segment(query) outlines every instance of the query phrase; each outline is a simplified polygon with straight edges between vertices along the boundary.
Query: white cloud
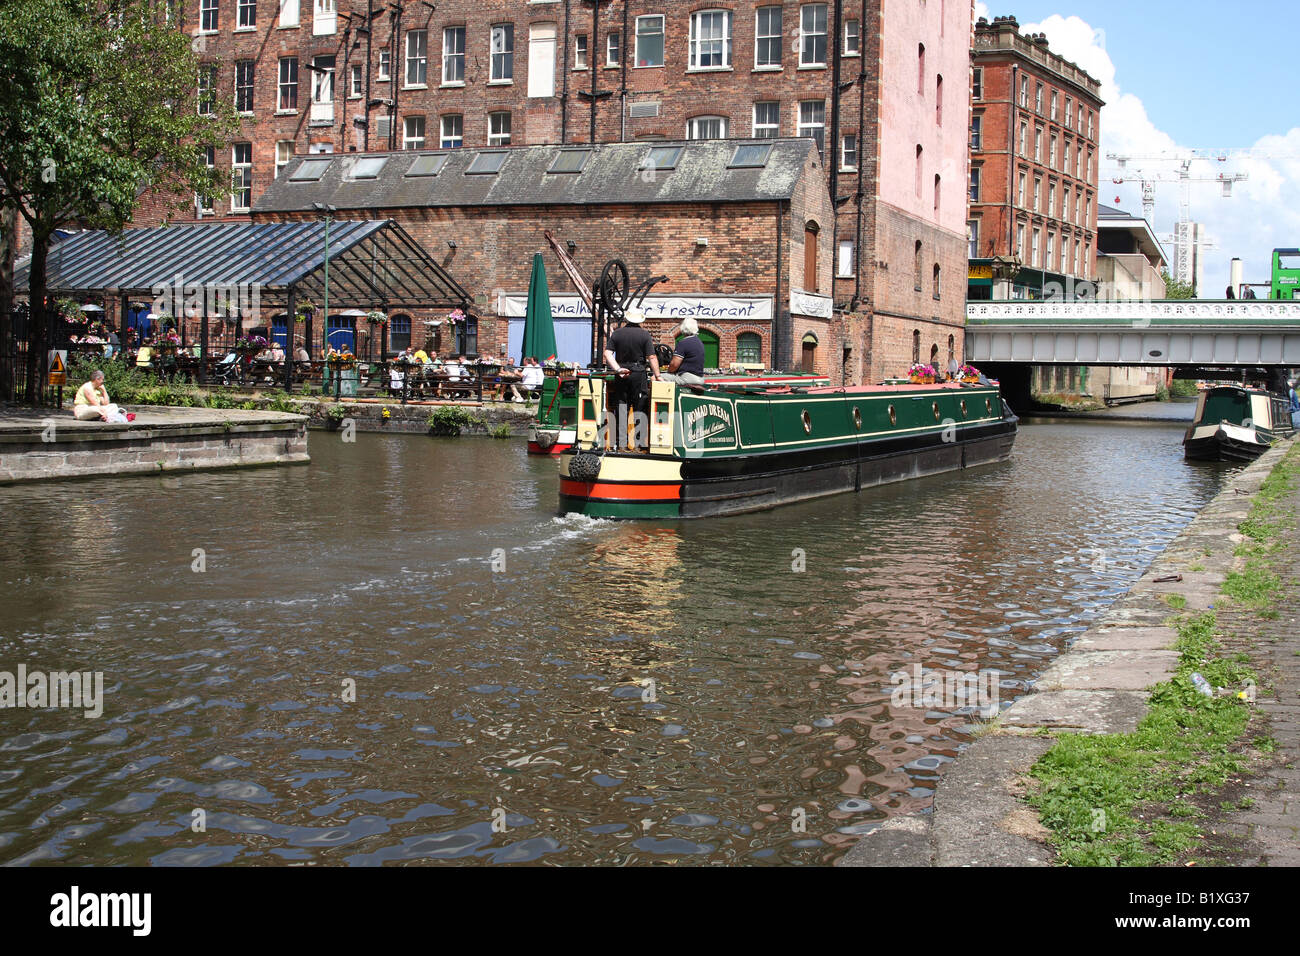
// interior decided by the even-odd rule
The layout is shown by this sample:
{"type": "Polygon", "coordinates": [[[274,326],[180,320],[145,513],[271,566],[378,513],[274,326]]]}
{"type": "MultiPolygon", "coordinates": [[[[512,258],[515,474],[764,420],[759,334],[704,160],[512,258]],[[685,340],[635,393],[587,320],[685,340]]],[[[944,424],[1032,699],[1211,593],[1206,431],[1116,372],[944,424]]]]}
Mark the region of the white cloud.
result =
{"type": "MultiPolygon", "coordinates": [[[[1155,155],[1190,148],[1222,148],[1253,145],[1260,155],[1230,157],[1226,162],[1195,162],[1190,169],[1194,177],[1245,172],[1250,179],[1234,186],[1231,200],[1222,197],[1221,187],[1211,182],[1190,186],[1190,218],[1203,223],[1216,247],[1203,251],[1206,263],[1201,295],[1220,298],[1227,284],[1230,258],[1242,257],[1246,281],[1268,281],[1271,249],[1300,246],[1300,210],[1286,200],[1300,193],[1300,127],[1261,138],[1257,144],[1225,144],[1212,141],[1215,133],[1207,123],[1206,142],[1178,143],[1150,118],[1140,96],[1122,89],[1118,70],[1107,51],[1105,32],[1076,16],[1053,15],[1038,23],[1020,25],[1023,33],[1045,33],[1053,51],[1076,63],[1101,82],[1102,109],[1098,197],[1102,203],[1141,213],[1141,187],[1136,183],[1115,184],[1116,163],[1105,161],[1106,154],[1155,155]]],[[[1171,233],[1180,214],[1181,188],[1173,182],[1156,184],[1152,227],[1160,237],[1171,233]]],[[[1176,175],[1179,166],[1173,162],[1134,162],[1129,167],[1166,176],[1176,175]]],[[[976,16],[989,16],[986,4],[976,2],[976,16]]],[[[1170,243],[1166,243],[1166,254],[1173,255],[1170,243]]]]}

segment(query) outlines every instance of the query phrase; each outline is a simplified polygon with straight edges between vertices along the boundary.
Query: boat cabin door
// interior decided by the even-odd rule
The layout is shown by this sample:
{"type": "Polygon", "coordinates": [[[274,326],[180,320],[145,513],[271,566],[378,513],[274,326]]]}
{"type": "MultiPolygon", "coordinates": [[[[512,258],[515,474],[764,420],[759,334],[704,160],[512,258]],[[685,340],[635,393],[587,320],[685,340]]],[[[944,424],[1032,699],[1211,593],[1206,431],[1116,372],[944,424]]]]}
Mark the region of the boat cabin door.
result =
{"type": "Polygon", "coordinates": [[[603,379],[590,376],[580,376],[577,381],[577,413],[576,436],[579,447],[595,447],[603,438],[601,431],[605,420],[605,409],[604,392],[606,383],[603,379]]]}

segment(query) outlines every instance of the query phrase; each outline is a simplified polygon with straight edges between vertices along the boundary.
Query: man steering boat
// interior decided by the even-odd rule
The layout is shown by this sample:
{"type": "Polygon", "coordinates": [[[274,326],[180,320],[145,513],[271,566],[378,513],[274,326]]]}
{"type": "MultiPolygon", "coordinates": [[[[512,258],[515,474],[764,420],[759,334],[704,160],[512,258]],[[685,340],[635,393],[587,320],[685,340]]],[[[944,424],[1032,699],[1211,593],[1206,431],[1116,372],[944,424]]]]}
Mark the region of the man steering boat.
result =
{"type": "Polygon", "coordinates": [[[616,449],[637,450],[635,446],[648,441],[649,409],[649,388],[647,372],[657,381],[661,376],[652,336],[640,326],[644,319],[644,312],[638,308],[630,308],[625,314],[626,323],[610,335],[604,355],[605,361],[616,376],[610,386],[609,412],[613,415],[618,431],[614,444],[616,449]],[[630,441],[626,428],[630,421],[633,425],[633,437],[630,441]]]}

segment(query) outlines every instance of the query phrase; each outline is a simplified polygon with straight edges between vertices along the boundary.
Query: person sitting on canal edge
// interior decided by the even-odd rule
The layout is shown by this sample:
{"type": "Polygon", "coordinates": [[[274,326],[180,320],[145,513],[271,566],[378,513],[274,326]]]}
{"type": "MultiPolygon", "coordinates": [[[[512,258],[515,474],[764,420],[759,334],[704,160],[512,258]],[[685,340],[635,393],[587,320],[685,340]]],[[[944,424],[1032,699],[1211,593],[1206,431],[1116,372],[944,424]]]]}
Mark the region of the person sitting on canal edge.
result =
{"type": "MultiPolygon", "coordinates": [[[[614,415],[619,431],[623,432],[629,422],[633,422],[633,436],[638,430],[628,411],[642,415],[648,431],[649,407],[649,389],[646,375],[648,366],[655,380],[659,380],[660,372],[652,336],[639,326],[645,319],[641,309],[633,308],[625,314],[626,324],[614,331],[607,342],[604,358],[616,376],[611,384],[608,408],[614,415]]],[[[615,440],[615,445],[620,448],[628,444],[627,434],[619,434],[615,440]]]]}
{"type": "Polygon", "coordinates": [[[687,318],[682,321],[680,328],[684,335],[676,343],[671,361],[660,376],[660,380],[684,385],[704,385],[703,375],[705,358],[704,346],[698,335],[698,322],[693,318],[687,318]]]}
{"type": "Polygon", "coordinates": [[[134,414],[128,414],[117,405],[110,401],[104,382],[104,372],[97,369],[91,372],[89,380],[78,389],[74,402],[74,416],[81,421],[127,422],[134,419],[134,414]]]}

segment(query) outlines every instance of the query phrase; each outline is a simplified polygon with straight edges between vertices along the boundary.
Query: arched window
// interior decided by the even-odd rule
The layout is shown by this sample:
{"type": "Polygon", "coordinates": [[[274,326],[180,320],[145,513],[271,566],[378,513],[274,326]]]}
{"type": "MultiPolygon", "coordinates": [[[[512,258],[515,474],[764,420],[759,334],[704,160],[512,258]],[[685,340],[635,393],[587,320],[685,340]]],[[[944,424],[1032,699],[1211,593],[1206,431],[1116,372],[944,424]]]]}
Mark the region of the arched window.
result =
{"type": "Polygon", "coordinates": [[[411,343],[411,319],[409,315],[401,314],[391,316],[389,327],[389,352],[403,352],[411,343]]]}
{"type": "Polygon", "coordinates": [[[912,362],[914,365],[920,363],[921,338],[921,334],[919,330],[913,330],[912,362]]]}
{"type": "Polygon", "coordinates": [[[739,364],[750,366],[762,366],[762,342],[759,334],[752,332],[742,332],[736,338],[736,359],[739,364]]]}
{"type": "Polygon", "coordinates": [[[804,268],[804,290],[808,292],[819,292],[818,243],[819,225],[815,222],[809,221],[805,227],[804,250],[805,261],[804,268]]]}
{"type": "Polygon", "coordinates": [[[816,374],[816,356],[818,340],[815,334],[809,332],[802,337],[802,371],[809,374],[816,374]]]}
{"type": "Polygon", "coordinates": [[[939,300],[941,297],[941,266],[936,262],[933,267],[933,288],[932,295],[935,300],[939,300]]]}
{"type": "Polygon", "coordinates": [[[940,211],[941,199],[941,176],[937,174],[934,177],[934,211],[937,217],[940,211]]]}
{"type": "Polygon", "coordinates": [[[948,338],[948,359],[950,366],[955,358],[955,338],[951,333],[948,338]]]}
{"type": "Polygon", "coordinates": [[[922,241],[916,240],[914,246],[914,291],[918,292],[922,291],[922,241]]]}

